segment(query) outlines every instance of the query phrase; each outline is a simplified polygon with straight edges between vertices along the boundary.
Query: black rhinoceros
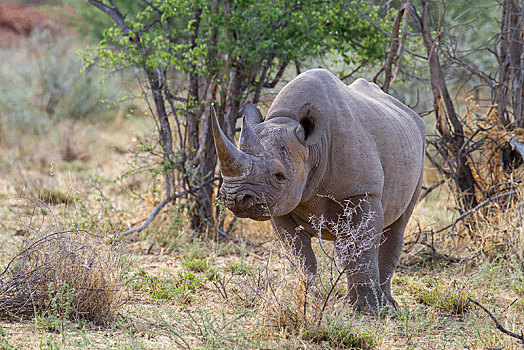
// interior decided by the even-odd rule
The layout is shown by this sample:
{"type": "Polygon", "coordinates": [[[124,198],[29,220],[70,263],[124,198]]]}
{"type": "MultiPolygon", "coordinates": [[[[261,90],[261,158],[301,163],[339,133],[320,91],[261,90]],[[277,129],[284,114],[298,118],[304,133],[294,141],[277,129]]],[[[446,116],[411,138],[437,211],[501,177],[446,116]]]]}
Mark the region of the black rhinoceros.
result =
{"type": "MultiPolygon", "coordinates": [[[[357,271],[348,276],[349,284],[348,296],[358,309],[375,308],[381,303],[396,304],[391,294],[391,279],[402,249],[404,231],[419,196],[423,175],[425,136],[425,125],[416,113],[393,97],[385,93],[376,85],[360,78],[348,86],[327,70],[315,69],[302,73],[285,86],[274,100],[264,121],[256,107],[250,106],[245,112],[238,149],[224,135],[215,118],[213,129],[223,180],[221,196],[228,208],[237,216],[260,220],[270,219],[277,234],[285,232],[294,236],[296,252],[303,260],[309,272],[316,273],[316,259],[311,247],[311,239],[317,234],[308,219],[313,216],[336,220],[342,209],[339,204],[347,200],[358,204],[364,197],[366,205],[358,211],[353,223],[357,224],[366,209],[374,213],[372,228],[376,233],[376,244],[361,255],[357,271]]],[[[322,239],[335,240],[333,235],[322,233],[322,239]]]]}

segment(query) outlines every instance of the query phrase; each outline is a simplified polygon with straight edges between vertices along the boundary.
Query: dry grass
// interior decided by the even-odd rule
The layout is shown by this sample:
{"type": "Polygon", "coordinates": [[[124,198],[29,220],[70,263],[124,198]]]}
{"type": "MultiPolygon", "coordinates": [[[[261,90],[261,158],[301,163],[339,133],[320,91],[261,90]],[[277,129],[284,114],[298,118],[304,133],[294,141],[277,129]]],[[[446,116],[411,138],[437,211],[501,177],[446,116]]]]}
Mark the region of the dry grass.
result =
{"type": "Polygon", "coordinates": [[[39,201],[28,201],[29,205],[21,208],[27,213],[28,221],[19,221],[16,226],[23,227],[17,231],[26,234],[25,243],[19,253],[10,260],[0,278],[0,317],[10,320],[46,314],[53,312],[65,318],[76,320],[84,319],[104,324],[110,322],[123,301],[123,292],[121,278],[121,255],[118,246],[110,244],[107,238],[91,234],[83,230],[60,230],[57,224],[47,228],[39,218],[40,214],[51,215],[48,208],[39,201]]]}
{"type": "MultiPolygon", "coordinates": [[[[93,232],[109,232],[140,224],[161,199],[147,173],[121,177],[133,160],[125,150],[139,144],[137,135],[153,128],[147,118],[127,119],[122,111],[110,122],[56,123],[52,134],[41,137],[31,134],[21,135],[5,123],[0,133],[10,136],[0,141],[0,246],[0,261],[5,268],[16,257],[1,278],[3,288],[10,284],[12,293],[2,294],[5,315],[26,315],[30,321],[0,322],[0,348],[62,348],[169,349],[178,348],[239,349],[336,349],[341,348],[413,349],[498,348],[521,350],[522,346],[494,328],[492,321],[474,306],[461,303],[469,295],[488,307],[505,327],[518,334],[524,327],[524,288],[522,202],[509,203],[508,207],[491,206],[469,218],[475,230],[467,232],[461,222],[453,232],[432,235],[431,230],[444,226],[456,217],[454,195],[443,185],[417,206],[406,235],[406,246],[392,284],[393,293],[400,306],[397,312],[377,316],[356,314],[345,300],[345,285],[337,282],[332,289],[334,262],[321,253],[323,249],[333,255],[332,245],[314,243],[323,284],[310,284],[297,261],[298,270],[290,267],[288,249],[274,241],[269,223],[239,220],[231,234],[252,241],[253,246],[213,241],[191,241],[183,206],[169,206],[149,228],[123,242],[130,265],[126,273],[128,299],[118,312],[121,317],[99,328],[88,326],[78,319],[97,318],[102,322],[110,320],[122,294],[118,286],[118,273],[108,271],[119,264],[118,253],[104,237],[87,234],[82,230],[65,231],[57,229],[50,211],[57,214],[58,227],[75,226],[93,232]],[[40,196],[48,205],[41,207],[13,202],[10,197],[40,196]],[[48,327],[51,314],[76,320],[71,328],[48,327]],[[45,273],[48,277],[45,287],[29,289],[25,281],[37,283],[45,273]],[[319,325],[319,315],[330,288],[331,292],[319,325]],[[35,318],[35,307],[44,312],[35,318]],[[15,290],[24,293],[25,299],[15,294],[15,290]],[[93,299],[85,301],[74,293],[93,299]],[[48,269],[38,269],[42,266],[55,266],[48,269]]],[[[439,180],[429,168],[425,181],[428,186],[439,180]]],[[[233,218],[229,211],[226,215],[226,227],[233,218]]],[[[24,59],[24,52],[13,55],[24,59]]]]}
{"type": "MultiPolygon", "coordinates": [[[[393,292],[401,307],[398,313],[381,317],[357,315],[345,302],[345,285],[336,286],[320,327],[314,323],[318,295],[311,294],[305,299],[300,274],[291,269],[284,253],[273,237],[268,223],[239,220],[232,234],[255,243],[254,247],[214,241],[190,242],[183,208],[171,206],[145,232],[132,236],[126,244],[132,264],[129,276],[138,276],[143,269],[149,281],[158,281],[158,286],[147,283],[145,289],[129,290],[130,299],[119,312],[123,316],[113,328],[98,330],[84,328],[80,324],[71,329],[57,332],[56,327],[33,327],[43,321],[2,323],[6,336],[2,339],[19,348],[36,348],[50,344],[66,348],[93,347],[163,349],[180,348],[262,348],[315,349],[367,346],[382,349],[492,348],[521,349],[520,345],[494,328],[490,319],[472,306],[459,315],[435,303],[428,305],[420,300],[420,293],[445,292],[457,282],[466,296],[470,294],[491,310],[508,329],[518,333],[524,326],[522,261],[517,253],[522,241],[516,234],[520,228],[518,203],[499,213],[492,207],[493,217],[474,216],[479,222],[475,240],[459,226],[454,233],[444,234],[410,245],[419,224],[424,229],[440,227],[451,221],[454,215],[452,195],[444,187],[419,203],[408,231],[406,250],[402,257],[402,265],[394,275],[393,292]],[[432,244],[439,252],[468,259],[456,263],[423,254],[430,249],[422,243],[432,244]],[[185,279],[178,277],[178,270],[183,276],[191,272],[199,283],[199,288],[180,288],[185,279]],[[305,324],[300,317],[304,304],[308,309],[306,315],[314,321],[305,324]],[[34,334],[33,340],[26,339],[28,333],[34,334]],[[414,261],[426,261],[421,264],[409,265],[414,261]],[[262,294],[266,300],[256,297],[262,294]]],[[[131,142],[133,133],[145,123],[137,120],[124,120],[111,127],[99,127],[98,137],[90,139],[89,157],[66,165],[57,153],[52,159],[53,165],[39,166],[32,161],[34,155],[12,150],[0,154],[0,160],[7,170],[0,180],[0,194],[4,204],[0,210],[0,242],[4,247],[0,256],[4,267],[25,242],[24,228],[7,226],[7,219],[29,217],[33,213],[14,203],[7,205],[5,200],[18,193],[24,193],[24,180],[32,191],[42,188],[59,191],[72,201],[66,205],[59,200],[48,201],[48,206],[60,215],[59,220],[87,227],[109,229],[125,222],[134,225],[147,215],[158,201],[158,196],[149,195],[141,184],[131,193],[126,184],[110,179],[124,170],[126,157],[114,148],[116,140],[120,148],[131,142]]],[[[326,282],[330,279],[329,259],[320,258],[320,271],[326,282]]],[[[52,228],[54,223],[48,225],[35,220],[33,226],[52,228]]],[[[69,300],[64,297],[57,303],[65,309],[69,300]]],[[[320,247],[315,243],[316,255],[323,256],[320,247]]],[[[40,215],[38,219],[49,220],[51,215],[40,215]]],[[[328,243],[324,248],[331,254],[333,249],[328,243]]],[[[33,144],[49,142],[33,140],[33,144]]],[[[137,177],[144,185],[148,181],[137,177]]]]}

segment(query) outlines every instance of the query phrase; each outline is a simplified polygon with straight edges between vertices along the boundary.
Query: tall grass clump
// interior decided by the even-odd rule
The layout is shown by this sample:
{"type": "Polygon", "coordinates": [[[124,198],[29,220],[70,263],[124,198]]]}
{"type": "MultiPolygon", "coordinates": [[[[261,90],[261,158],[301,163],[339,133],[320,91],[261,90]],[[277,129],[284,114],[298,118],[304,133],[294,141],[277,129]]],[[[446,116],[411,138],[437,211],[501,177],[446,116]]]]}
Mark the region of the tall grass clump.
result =
{"type": "MultiPolygon", "coordinates": [[[[509,261],[521,261],[521,268],[524,268],[524,238],[524,205],[520,198],[507,203],[506,207],[496,206],[486,213],[478,212],[475,218],[478,229],[478,233],[476,239],[478,243],[477,246],[481,248],[481,257],[486,257],[490,260],[498,259],[502,258],[509,261]]],[[[523,186],[521,185],[519,191],[522,193],[523,186]]]]}
{"type": "Polygon", "coordinates": [[[0,319],[13,319],[31,317],[53,316],[74,321],[86,320],[105,325],[113,319],[116,311],[122,304],[124,293],[122,278],[123,261],[121,252],[118,246],[109,242],[108,238],[81,230],[61,229],[56,221],[53,225],[45,225],[39,216],[48,217],[53,215],[41,202],[35,201],[32,208],[26,208],[29,213],[30,221],[19,220],[17,224],[21,227],[18,231],[26,235],[26,239],[22,248],[9,262],[0,275],[0,319]]]}

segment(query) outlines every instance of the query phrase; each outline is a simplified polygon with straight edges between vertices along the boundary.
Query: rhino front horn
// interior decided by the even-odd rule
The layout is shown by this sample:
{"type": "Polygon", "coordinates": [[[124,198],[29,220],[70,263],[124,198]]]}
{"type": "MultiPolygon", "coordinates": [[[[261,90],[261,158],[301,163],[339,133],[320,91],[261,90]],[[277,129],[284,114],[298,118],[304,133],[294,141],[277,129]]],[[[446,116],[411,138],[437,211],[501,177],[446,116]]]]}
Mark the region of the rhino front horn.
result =
{"type": "Polygon", "coordinates": [[[241,131],[240,136],[239,146],[240,150],[254,156],[261,156],[264,154],[265,150],[258,137],[253,130],[249,124],[247,117],[244,114],[243,118],[243,122],[241,131]]]}
{"type": "Polygon", "coordinates": [[[232,178],[242,178],[248,175],[251,169],[252,161],[249,155],[241,151],[230,141],[226,137],[220,127],[216,114],[212,118],[213,135],[218,158],[220,162],[220,167],[223,177],[232,178]]]}

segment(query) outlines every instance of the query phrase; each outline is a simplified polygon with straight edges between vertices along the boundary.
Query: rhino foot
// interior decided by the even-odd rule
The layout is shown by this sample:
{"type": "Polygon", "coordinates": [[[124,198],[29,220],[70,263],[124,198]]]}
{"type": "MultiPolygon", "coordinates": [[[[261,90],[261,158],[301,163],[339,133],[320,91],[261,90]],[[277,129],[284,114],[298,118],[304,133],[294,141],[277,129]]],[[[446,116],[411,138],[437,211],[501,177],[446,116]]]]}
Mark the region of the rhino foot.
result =
{"type": "Polygon", "coordinates": [[[353,308],[359,313],[379,315],[384,313],[388,313],[397,309],[397,304],[395,300],[391,297],[382,292],[378,293],[374,292],[363,296],[361,294],[353,304],[353,308]]]}

